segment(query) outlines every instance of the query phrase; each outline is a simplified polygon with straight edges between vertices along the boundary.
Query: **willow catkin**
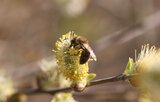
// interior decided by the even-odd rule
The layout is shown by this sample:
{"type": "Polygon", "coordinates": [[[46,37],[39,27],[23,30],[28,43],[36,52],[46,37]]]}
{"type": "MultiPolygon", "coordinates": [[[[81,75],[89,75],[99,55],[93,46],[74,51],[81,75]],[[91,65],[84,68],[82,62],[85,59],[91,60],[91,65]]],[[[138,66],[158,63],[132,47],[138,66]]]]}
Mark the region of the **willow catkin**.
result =
{"type": "Polygon", "coordinates": [[[88,64],[88,60],[86,63],[82,64],[78,63],[80,62],[80,58],[82,51],[82,49],[78,49],[73,47],[72,45],[71,47],[71,40],[76,37],[78,36],[73,32],[68,32],[67,34],[63,35],[62,36],[56,43],[56,49],[54,50],[56,57],[57,62],[59,71],[61,73],[68,79],[72,81],[72,83],[81,83],[86,84],[87,78],[89,74],[88,73],[89,69],[88,64]]]}

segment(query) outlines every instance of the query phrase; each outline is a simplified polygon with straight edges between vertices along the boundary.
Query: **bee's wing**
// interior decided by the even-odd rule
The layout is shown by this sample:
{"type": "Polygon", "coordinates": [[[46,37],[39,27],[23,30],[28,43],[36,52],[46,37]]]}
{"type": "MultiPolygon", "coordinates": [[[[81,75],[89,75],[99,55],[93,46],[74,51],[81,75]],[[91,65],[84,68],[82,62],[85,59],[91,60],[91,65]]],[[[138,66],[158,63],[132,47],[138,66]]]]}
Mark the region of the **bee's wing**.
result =
{"type": "Polygon", "coordinates": [[[96,56],[93,51],[91,47],[87,44],[83,44],[83,45],[90,53],[90,55],[93,59],[94,60],[96,61],[97,60],[96,56]]]}

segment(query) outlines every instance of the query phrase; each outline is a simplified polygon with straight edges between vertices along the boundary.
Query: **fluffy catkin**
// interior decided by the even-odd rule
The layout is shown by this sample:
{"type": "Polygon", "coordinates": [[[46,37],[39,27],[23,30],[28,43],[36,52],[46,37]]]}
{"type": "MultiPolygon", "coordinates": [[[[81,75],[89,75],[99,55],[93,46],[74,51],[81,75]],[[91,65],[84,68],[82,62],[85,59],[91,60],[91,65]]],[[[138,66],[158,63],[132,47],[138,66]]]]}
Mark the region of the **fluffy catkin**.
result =
{"type": "Polygon", "coordinates": [[[55,53],[58,66],[59,72],[63,74],[66,78],[71,80],[74,83],[80,83],[78,82],[83,83],[81,82],[86,83],[86,80],[88,76],[89,67],[88,66],[88,62],[84,63],[86,64],[82,64],[78,63],[80,62],[80,56],[82,52],[82,49],[77,49],[71,46],[71,40],[76,37],[78,36],[73,32],[69,32],[66,34],[62,35],[61,39],[60,37],[59,39],[56,43],[56,49],[54,51],[55,53]]]}

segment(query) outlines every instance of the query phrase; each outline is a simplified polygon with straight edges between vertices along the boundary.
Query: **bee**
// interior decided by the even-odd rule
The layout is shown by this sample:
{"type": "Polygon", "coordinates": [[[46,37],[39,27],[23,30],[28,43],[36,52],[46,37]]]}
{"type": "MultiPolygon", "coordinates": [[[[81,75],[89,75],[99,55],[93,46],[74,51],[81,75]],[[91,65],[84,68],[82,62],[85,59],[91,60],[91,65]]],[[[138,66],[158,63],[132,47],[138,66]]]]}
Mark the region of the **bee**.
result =
{"type": "Polygon", "coordinates": [[[76,36],[78,37],[74,37],[71,41],[71,46],[73,46],[73,47],[78,49],[82,49],[82,52],[80,58],[80,64],[84,64],[88,61],[90,57],[94,60],[96,61],[97,59],[92,49],[89,44],[87,39],[81,36],[76,36]]]}

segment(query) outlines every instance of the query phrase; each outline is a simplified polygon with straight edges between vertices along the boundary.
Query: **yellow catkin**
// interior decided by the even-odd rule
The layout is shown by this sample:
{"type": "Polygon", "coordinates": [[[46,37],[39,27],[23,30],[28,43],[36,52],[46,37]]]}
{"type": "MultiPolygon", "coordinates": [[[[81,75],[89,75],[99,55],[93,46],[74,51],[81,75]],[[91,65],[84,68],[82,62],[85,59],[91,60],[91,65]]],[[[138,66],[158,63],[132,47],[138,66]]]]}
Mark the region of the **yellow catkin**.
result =
{"type": "Polygon", "coordinates": [[[78,63],[80,62],[80,56],[82,52],[82,50],[76,49],[75,48],[70,46],[71,45],[71,41],[74,37],[78,37],[77,36],[74,32],[69,32],[66,34],[62,35],[62,37],[57,41],[55,45],[56,45],[56,49],[54,50],[56,57],[57,62],[59,71],[68,79],[69,79],[74,83],[85,81],[86,81],[86,79],[88,75],[88,70],[89,70],[88,66],[88,62],[84,63],[86,64],[82,64],[78,63]]]}
{"type": "Polygon", "coordinates": [[[134,71],[130,74],[138,73],[139,75],[129,80],[131,84],[137,88],[139,92],[143,97],[141,97],[140,102],[160,102],[159,94],[160,90],[160,49],[155,47],[156,46],[151,46],[151,48],[148,44],[143,46],[142,45],[141,51],[138,55],[138,56],[133,65],[133,67],[134,71]]]}
{"type": "Polygon", "coordinates": [[[160,62],[160,50],[154,46],[149,47],[149,44],[142,46],[141,51],[138,56],[137,60],[135,62],[135,67],[137,72],[143,72],[141,73],[148,71],[159,68],[160,62]]]}

